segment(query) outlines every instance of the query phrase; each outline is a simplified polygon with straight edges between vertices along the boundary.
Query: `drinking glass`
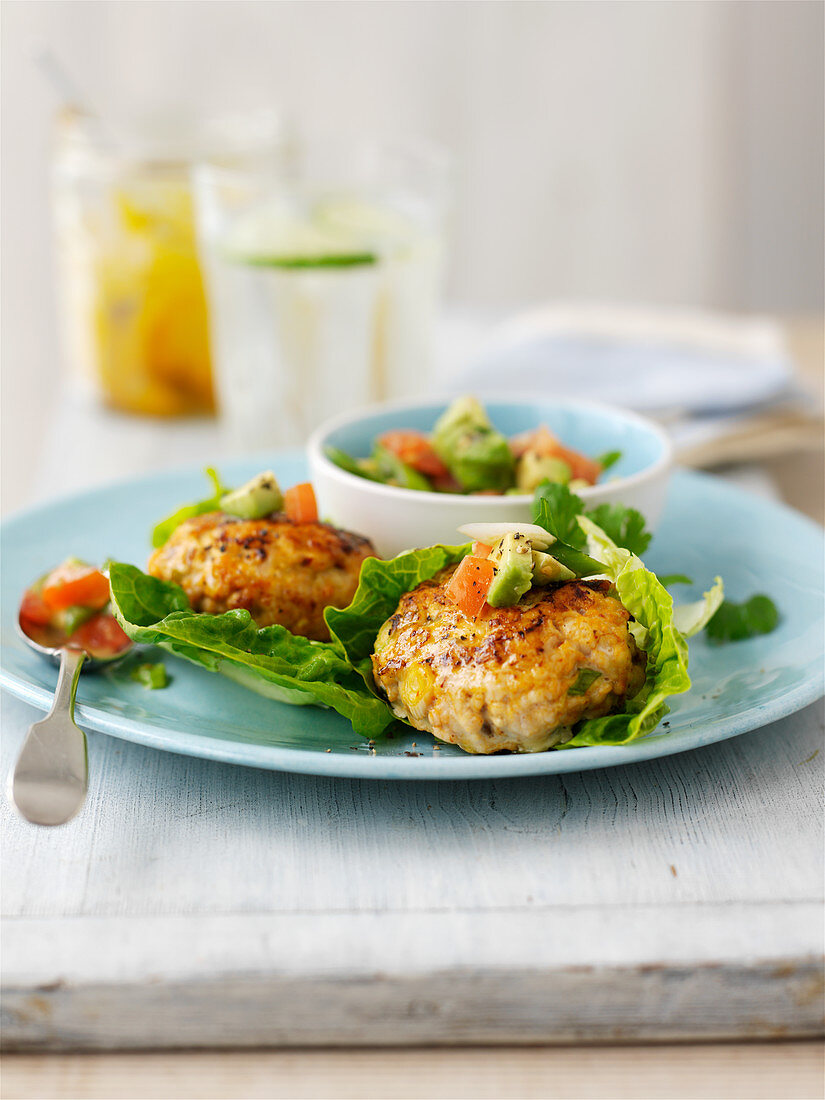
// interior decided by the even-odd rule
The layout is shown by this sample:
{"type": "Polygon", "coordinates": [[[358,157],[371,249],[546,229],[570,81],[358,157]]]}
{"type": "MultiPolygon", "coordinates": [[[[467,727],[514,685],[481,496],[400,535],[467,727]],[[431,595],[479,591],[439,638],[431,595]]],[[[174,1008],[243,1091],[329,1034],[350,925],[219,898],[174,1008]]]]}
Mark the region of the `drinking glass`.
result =
{"type": "Polygon", "coordinates": [[[195,190],[201,258],[206,278],[218,402],[229,450],[242,450],[301,443],[315,426],[332,414],[379,399],[420,391],[432,364],[434,319],[440,286],[443,223],[448,185],[446,160],[440,152],[412,143],[400,142],[355,146],[340,142],[297,143],[276,170],[248,171],[207,164],[195,169],[195,190]]]}
{"type": "Polygon", "coordinates": [[[191,185],[191,165],[206,156],[232,164],[271,163],[288,142],[279,116],[270,110],[181,122],[169,117],[140,125],[116,125],[73,110],[64,112],[58,120],[54,166],[54,211],[62,319],[69,355],[76,374],[89,380],[104,403],[122,411],[167,417],[215,411],[206,303],[197,247],[191,185]]]}

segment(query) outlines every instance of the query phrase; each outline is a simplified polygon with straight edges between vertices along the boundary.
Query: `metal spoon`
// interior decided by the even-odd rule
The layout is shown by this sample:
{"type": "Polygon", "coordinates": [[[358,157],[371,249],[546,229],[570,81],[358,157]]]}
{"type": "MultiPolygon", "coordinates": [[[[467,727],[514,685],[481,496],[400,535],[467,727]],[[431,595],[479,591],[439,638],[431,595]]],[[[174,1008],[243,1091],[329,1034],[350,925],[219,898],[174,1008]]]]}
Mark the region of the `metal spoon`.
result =
{"type": "Polygon", "coordinates": [[[52,707],[45,719],[35,723],[29,729],[9,781],[9,792],[12,803],[21,815],[32,824],[55,826],[67,822],[79,812],[86,797],[88,782],[87,738],[85,734],[74,722],[74,701],[81,669],[95,671],[120,659],[132,649],[131,645],[108,658],[90,657],[83,650],[68,648],[52,648],[41,645],[28,636],[18,624],[18,632],[30,648],[52,663],[59,665],[59,675],[52,707]]]}

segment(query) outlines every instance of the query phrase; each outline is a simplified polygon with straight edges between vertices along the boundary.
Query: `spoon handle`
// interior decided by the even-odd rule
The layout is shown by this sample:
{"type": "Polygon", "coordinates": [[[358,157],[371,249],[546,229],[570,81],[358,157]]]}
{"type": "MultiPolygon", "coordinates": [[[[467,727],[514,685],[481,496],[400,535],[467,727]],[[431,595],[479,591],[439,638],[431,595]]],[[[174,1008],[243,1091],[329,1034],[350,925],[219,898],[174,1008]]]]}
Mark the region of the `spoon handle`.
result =
{"type": "Polygon", "coordinates": [[[87,792],[88,770],[86,735],[75,725],[73,717],[76,689],[85,654],[81,650],[63,649],[61,653],[60,668],[53,704],[47,717],[31,726],[21,749],[11,778],[10,789],[11,800],[20,814],[31,823],[48,826],[63,824],[74,816],[82,806],[87,792]]]}

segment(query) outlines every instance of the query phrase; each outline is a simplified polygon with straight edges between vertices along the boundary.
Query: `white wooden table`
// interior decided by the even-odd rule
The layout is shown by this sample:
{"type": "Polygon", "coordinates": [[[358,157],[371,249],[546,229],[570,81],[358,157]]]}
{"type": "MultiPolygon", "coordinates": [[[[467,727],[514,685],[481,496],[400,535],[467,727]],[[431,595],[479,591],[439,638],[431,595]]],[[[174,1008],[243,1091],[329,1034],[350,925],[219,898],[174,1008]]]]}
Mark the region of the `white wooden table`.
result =
{"type": "MultiPolygon", "coordinates": [[[[66,828],[45,832],[23,825],[3,805],[4,1039],[9,1048],[34,1051],[186,1046],[414,1045],[630,1042],[818,1035],[822,1028],[823,881],[822,798],[822,708],[820,703],[771,727],[698,751],[626,768],[524,781],[398,785],[284,775],[202,762],[90,735],[91,796],[80,818],[66,828]]],[[[35,712],[5,696],[2,715],[4,775],[35,712]]],[[[161,462],[205,457],[212,441],[196,432],[161,462]]],[[[47,459],[39,489],[43,495],[75,486],[47,459]]],[[[124,437],[124,462],[137,463],[150,450],[145,433],[124,437]]]]}
{"type": "MultiPolygon", "coordinates": [[[[44,832],[24,825],[4,806],[4,1038],[17,1048],[583,1042],[815,1035],[821,1027],[822,885],[822,707],[814,706],[773,726],[709,748],[627,768],[514,781],[398,784],[316,778],[251,770],[162,753],[90,734],[91,796],[82,814],[71,827],[44,832]]],[[[34,711],[8,700],[4,708],[4,772],[34,711]]]]}

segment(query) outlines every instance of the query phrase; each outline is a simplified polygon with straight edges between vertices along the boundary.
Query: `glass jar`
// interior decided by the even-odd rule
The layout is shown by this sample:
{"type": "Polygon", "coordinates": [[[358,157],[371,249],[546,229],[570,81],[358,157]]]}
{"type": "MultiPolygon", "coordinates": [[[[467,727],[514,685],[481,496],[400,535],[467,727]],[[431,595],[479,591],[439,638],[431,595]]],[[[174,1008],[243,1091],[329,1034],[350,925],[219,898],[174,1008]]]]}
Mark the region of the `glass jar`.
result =
{"type": "Polygon", "coordinates": [[[67,347],[74,370],[90,381],[105,404],[120,411],[159,416],[210,414],[215,410],[206,298],[198,255],[190,177],[192,163],[203,157],[230,164],[276,160],[283,140],[280,122],[270,111],[241,117],[227,116],[196,127],[141,130],[117,136],[97,120],[75,112],[65,112],[58,121],[54,176],[54,207],[60,296],[67,347]]]}

